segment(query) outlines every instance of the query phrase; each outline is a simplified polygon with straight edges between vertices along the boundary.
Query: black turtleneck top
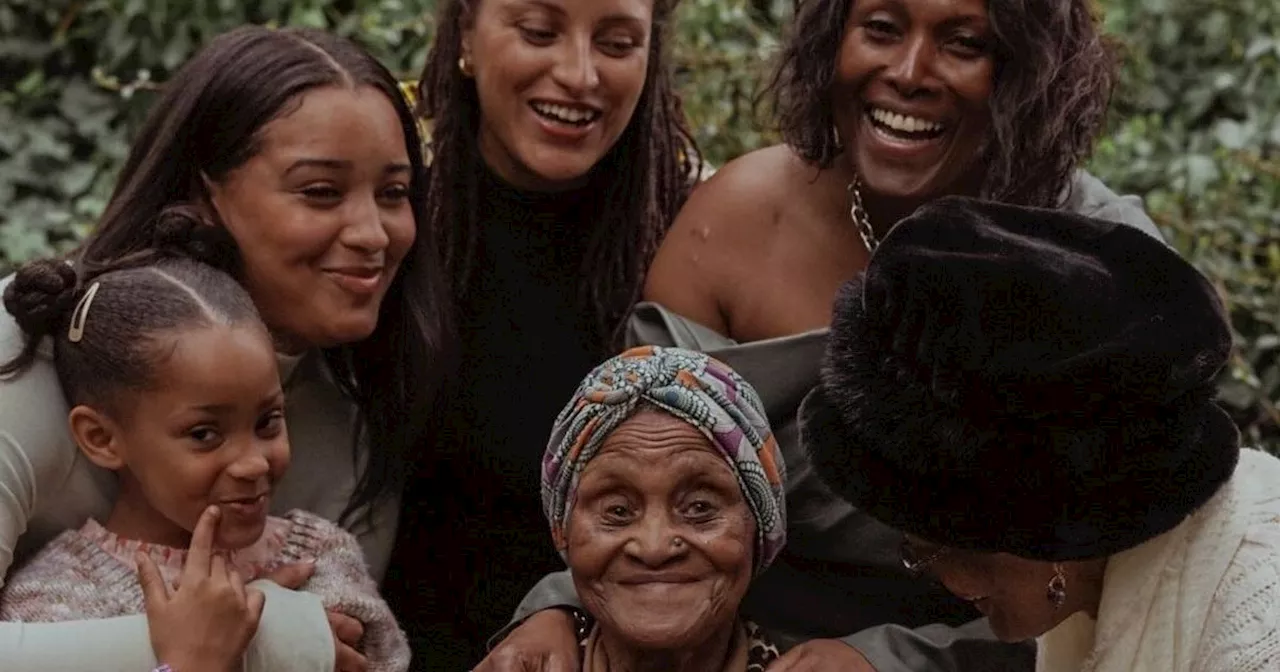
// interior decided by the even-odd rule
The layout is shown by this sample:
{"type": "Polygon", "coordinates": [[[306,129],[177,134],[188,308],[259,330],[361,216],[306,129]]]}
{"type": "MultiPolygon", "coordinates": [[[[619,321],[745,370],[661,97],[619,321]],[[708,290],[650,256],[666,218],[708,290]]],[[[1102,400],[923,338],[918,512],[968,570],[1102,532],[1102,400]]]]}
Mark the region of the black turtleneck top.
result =
{"type": "Polygon", "coordinates": [[[592,209],[587,190],[551,194],[522,192],[486,170],[479,188],[481,230],[470,288],[457,304],[460,359],[457,375],[446,385],[438,411],[434,441],[404,493],[398,540],[384,588],[414,646],[414,670],[468,670],[483,658],[486,639],[506,624],[523,595],[545,574],[565,567],[552,545],[539,494],[541,460],[554,419],[584,377],[606,354],[579,299],[583,284],[582,257],[591,222],[583,220],[592,209]]]}

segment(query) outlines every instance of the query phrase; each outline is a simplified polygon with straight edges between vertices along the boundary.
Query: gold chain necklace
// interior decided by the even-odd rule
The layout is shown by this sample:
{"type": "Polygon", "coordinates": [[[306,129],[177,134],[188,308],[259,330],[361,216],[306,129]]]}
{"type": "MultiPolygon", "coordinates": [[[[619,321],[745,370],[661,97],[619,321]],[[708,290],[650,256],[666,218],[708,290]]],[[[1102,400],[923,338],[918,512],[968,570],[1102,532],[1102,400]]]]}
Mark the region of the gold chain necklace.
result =
{"type": "Polygon", "coordinates": [[[874,253],[880,242],[871,225],[869,217],[863,203],[860,191],[861,184],[860,177],[855,173],[853,180],[848,184],[847,188],[851,198],[850,216],[855,225],[864,244],[869,253],[874,253]]]}

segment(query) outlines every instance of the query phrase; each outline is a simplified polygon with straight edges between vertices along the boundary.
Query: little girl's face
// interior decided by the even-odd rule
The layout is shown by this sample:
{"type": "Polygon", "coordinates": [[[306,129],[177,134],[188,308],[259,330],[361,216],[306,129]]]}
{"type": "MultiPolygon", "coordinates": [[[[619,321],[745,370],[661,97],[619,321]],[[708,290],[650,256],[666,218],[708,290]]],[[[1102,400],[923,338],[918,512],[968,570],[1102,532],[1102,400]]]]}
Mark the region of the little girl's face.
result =
{"type": "Polygon", "coordinates": [[[184,547],[203,509],[217,504],[222,512],[215,544],[224,549],[238,549],[252,544],[261,536],[269,508],[272,487],[288,468],[289,448],[284,418],[284,403],[275,354],[267,333],[259,326],[218,326],[191,329],[163,337],[156,345],[161,355],[152,390],[137,394],[117,428],[117,452],[123,461],[121,494],[117,510],[129,503],[137,522],[155,531],[146,536],[152,542],[184,547]]]}

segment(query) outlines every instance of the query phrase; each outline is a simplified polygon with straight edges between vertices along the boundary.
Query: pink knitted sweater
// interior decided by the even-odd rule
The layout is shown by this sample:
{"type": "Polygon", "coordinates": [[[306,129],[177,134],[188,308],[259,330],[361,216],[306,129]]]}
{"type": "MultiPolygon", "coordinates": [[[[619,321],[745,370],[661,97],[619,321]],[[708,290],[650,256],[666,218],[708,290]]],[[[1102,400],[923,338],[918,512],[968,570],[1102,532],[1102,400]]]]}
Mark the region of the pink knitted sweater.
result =
{"type": "MultiPolygon", "coordinates": [[[[0,594],[0,621],[45,622],[109,618],[146,612],[131,553],[139,549],[153,559],[167,580],[173,581],[185,560],[186,551],[119,539],[91,520],[80,530],[64,532],[9,576],[0,594]]],[[[346,614],[364,623],[365,634],[360,647],[368,659],[370,672],[403,672],[409,668],[410,654],[407,640],[369,574],[360,546],[351,534],[317,515],[293,510],[282,518],[268,518],[267,530],[259,543],[232,556],[232,562],[250,582],[282,565],[305,559],[316,559],[315,572],[303,589],[320,597],[326,609],[346,614]]],[[[318,641],[316,646],[332,646],[318,641]]]]}

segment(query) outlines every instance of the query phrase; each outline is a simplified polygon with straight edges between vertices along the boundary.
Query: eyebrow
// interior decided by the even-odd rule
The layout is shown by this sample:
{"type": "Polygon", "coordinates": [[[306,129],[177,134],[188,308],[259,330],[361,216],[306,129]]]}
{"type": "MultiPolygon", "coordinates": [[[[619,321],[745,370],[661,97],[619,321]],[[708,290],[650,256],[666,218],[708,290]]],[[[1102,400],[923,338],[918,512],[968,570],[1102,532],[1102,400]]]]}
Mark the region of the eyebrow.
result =
{"type": "Polygon", "coordinates": [[[533,7],[542,9],[560,16],[564,16],[566,12],[559,4],[551,2],[547,0],[519,0],[521,1],[510,3],[501,9],[513,15],[521,10],[529,7],[533,7]]]}
{"type": "Polygon", "coordinates": [[[219,414],[234,410],[234,404],[207,404],[205,405],[199,405],[191,406],[186,409],[189,411],[193,410],[212,414],[219,414]]]}
{"type": "MultiPolygon", "coordinates": [[[[527,6],[539,7],[562,17],[567,15],[566,11],[560,4],[546,0],[524,0],[523,4],[527,6]]],[[[639,23],[643,23],[639,18],[633,15],[624,13],[615,13],[603,17],[597,22],[602,24],[622,22],[639,23]]]]}
{"type": "MultiPolygon", "coordinates": [[[[350,161],[334,159],[304,158],[296,161],[288,167],[283,175],[287,176],[298,170],[305,168],[320,168],[334,170],[350,170],[354,164],[350,161]]],[[[407,163],[390,163],[383,170],[384,174],[396,174],[411,172],[411,165],[407,163]]]]}
{"type": "MultiPolygon", "coordinates": [[[[213,414],[235,410],[238,404],[232,403],[224,404],[212,403],[214,404],[192,405],[185,410],[192,410],[213,413],[213,414]]],[[[278,390],[274,394],[264,397],[259,404],[260,410],[273,406],[285,403],[285,396],[282,390],[278,390]]]]}
{"type": "MultiPolygon", "coordinates": [[[[988,16],[982,13],[970,12],[965,12],[946,19],[940,23],[945,26],[963,25],[970,23],[988,23],[988,16]]],[[[900,13],[906,16],[910,16],[910,11],[903,0],[884,0],[883,4],[885,9],[900,13]]]]}

